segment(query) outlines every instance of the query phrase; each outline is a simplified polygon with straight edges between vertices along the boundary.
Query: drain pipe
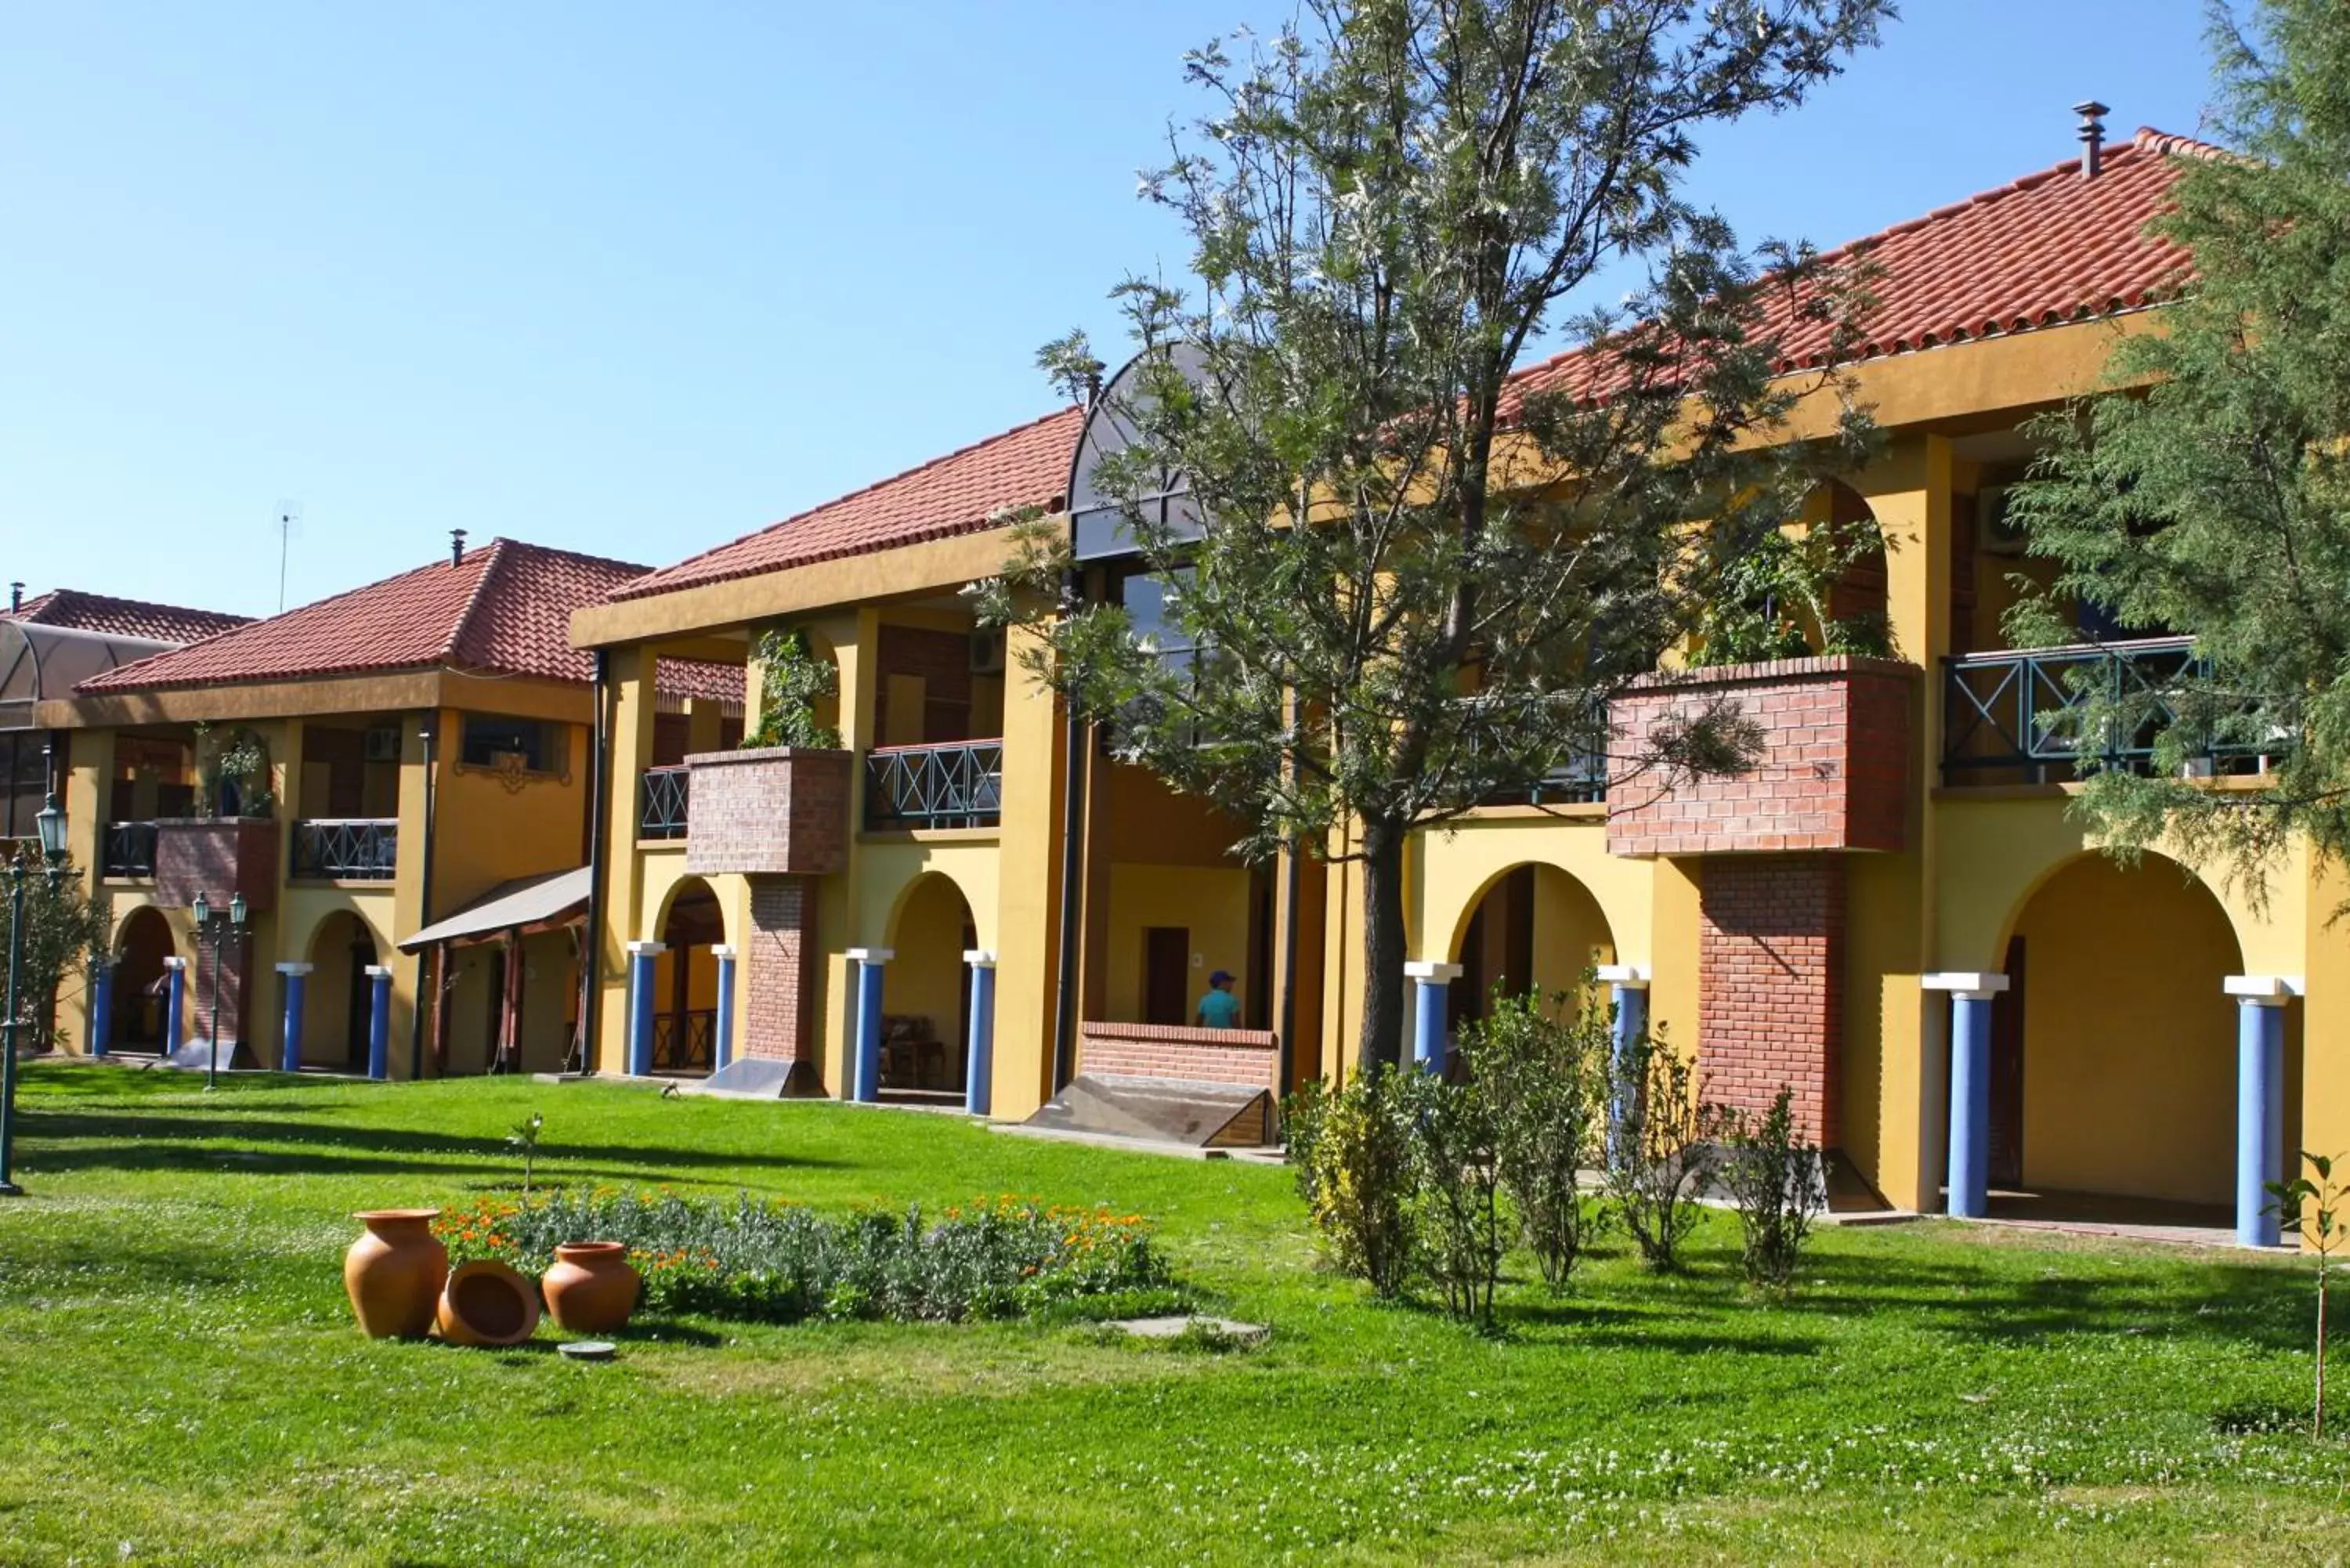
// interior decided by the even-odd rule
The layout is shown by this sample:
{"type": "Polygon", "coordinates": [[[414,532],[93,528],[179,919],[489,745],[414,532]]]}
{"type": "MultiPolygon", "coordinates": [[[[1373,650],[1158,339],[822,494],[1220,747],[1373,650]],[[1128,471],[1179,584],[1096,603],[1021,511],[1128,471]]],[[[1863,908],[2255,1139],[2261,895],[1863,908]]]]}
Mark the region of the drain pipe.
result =
{"type": "MultiPolygon", "coordinates": [[[[427,713],[420,731],[424,773],[424,802],[422,860],[419,919],[427,926],[432,922],[432,892],[437,799],[434,751],[438,724],[437,711],[427,713]]],[[[427,1001],[422,981],[426,971],[425,956],[420,952],[417,961],[418,986],[411,1008],[411,1082],[422,1080],[424,1019],[427,1001]]],[[[437,1010],[441,998],[432,998],[437,1010]]]]}
{"type": "MultiPolygon", "coordinates": [[[[1073,701],[1066,697],[1065,762],[1061,901],[1053,1090],[1055,1095],[1075,1076],[1076,1059],[1078,962],[1083,846],[1086,826],[1084,790],[1089,730],[1073,701]]],[[[1064,576],[1064,603],[1075,598],[1077,579],[1074,570],[1064,576]]]]}
{"type": "Polygon", "coordinates": [[[589,774],[591,795],[588,824],[587,862],[589,877],[585,915],[579,1033],[576,1042],[581,1075],[594,1074],[599,1032],[599,996],[608,820],[608,652],[599,648],[594,650],[589,774]]]}
{"type": "Polygon", "coordinates": [[[1287,1096],[1294,1088],[1297,1014],[1296,974],[1300,945],[1299,901],[1302,885],[1301,840],[1294,836],[1289,842],[1284,876],[1285,906],[1283,924],[1284,968],[1279,1006],[1278,1067],[1279,1088],[1275,1099],[1287,1096]]]}

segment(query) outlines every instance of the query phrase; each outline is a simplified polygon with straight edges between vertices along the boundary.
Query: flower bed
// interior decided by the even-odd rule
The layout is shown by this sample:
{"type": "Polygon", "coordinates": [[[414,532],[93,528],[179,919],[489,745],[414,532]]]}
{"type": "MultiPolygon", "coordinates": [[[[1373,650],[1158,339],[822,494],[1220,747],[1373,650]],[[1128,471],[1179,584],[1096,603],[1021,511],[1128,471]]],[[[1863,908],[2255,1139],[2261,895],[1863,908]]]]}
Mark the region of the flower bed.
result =
{"type": "Polygon", "coordinates": [[[476,1257],[498,1257],[528,1273],[544,1272],[560,1242],[589,1239],[620,1241],[644,1278],[644,1304],[652,1309],[789,1324],[809,1318],[941,1321],[1021,1316],[1060,1306],[1164,1310],[1179,1298],[1178,1278],[1139,1216],[1040,1205],[1009,1197],[945,1210],[928,1221],[918,1207],[835,1218],[742,1194],[731,1200],[600,1191],[489,1200],[446,1213],[434,1224],[454,1263],[476,1257]]]}

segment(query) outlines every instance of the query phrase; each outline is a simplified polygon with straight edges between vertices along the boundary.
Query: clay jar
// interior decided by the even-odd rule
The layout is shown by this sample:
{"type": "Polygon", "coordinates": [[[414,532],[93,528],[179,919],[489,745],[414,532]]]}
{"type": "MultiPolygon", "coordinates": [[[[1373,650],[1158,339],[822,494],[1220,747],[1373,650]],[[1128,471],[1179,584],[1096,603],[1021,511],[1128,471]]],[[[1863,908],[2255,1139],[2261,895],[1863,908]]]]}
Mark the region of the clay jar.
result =
{"type": "Polygon", "coordinates": [[[400,1209],[356,1212],[368,1230],[345,1253],[344,1281],[356,1316],[364,1332],[374,1337],[421,1337],[430,1330],[447,1272],[447,1249],[429,1231],[438,1209],[400,1209]]]}
{"type": "Polygon", "coordinates": [[[502,1346],[521,1343],[536,1331],[541,1314],[538,1293],[530,1282],[506,1263],[494,1260],[477,1260],[462,1264],[449,1272],[439,1300],[436,1322],[440,1337],[457,1345],[502,1346]]]}
{"type": "Polygon", "coordinates": [[[542,1286],[549,1312],[558,1325],[571,1333],[599,1334],[616,1331],[627,1324],[638,1302],[641,1282],[639,1272],[626,1262],[624,1244],[612,1241],[580,1241],[557,1245],[555,1262],[543,1277],[542,1286]]]}

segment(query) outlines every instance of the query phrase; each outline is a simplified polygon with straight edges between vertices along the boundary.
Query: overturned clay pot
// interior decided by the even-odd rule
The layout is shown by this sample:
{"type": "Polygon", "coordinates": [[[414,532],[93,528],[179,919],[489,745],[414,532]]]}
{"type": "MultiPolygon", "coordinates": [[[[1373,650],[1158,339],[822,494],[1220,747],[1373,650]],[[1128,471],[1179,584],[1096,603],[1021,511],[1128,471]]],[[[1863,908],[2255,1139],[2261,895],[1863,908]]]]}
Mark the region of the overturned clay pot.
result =
{"type": "Polygon", "coordinates": [[[436,1326],[441,1337],[452,1344],[477,1346],[509,1346],[531,1337],[542,1314],[537,1291],[531,1282],[510,1266],[497,1260],[479,1260],[463,1263],[450,1272],[439,1300],[436,1326]]]}

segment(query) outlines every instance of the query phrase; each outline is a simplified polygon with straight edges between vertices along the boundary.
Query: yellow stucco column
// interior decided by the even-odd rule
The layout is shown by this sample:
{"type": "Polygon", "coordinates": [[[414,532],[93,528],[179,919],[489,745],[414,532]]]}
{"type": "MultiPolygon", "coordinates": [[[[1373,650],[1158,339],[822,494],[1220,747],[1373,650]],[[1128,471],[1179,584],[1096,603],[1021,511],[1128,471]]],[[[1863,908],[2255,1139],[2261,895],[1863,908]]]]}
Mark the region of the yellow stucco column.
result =
{"type": "Polygon", "coordinates": [[[605,852],[605,882],[599,941],[596,1072],[616,1075],[625,1072],[628,1043],[629,941],[639,939],[653,912],[644,908],[645,869],[637,848],[639,779],[652,759],[657,705],[654,651],[649,645],[610,649],[607,663],[611,708],[605,852]]]}
{"type": "Polygon", "coordinates": [[[1036,633],[1015,627],[1009,634],[1004,711],[995,1010],[992,1114],[1001,1119],[1024,1119],[1050,1096],[1054,1057],[1059,909],[1062,783],[1062,713],[1054,693],[1023,663],[1022,652],[1040,647],[1036,633]]]}
{"type": "Polygon", "coordinates": [[[858,944],[863,914],[860,893],[863,753],[874,744],[875,698],[879,684],[879,610],[867,607],[811,623],[807,629],[830,646],[837,674],[836,695],[841,745],[852,753],[846,864],[843,871],[816,883],[816,996],[814,1002],[818,1028],[810,1044],[824,1083],[838,1097],[848,1097],[858,966],[845,954],[858,944]]]}
{"type": "MultiPolygon", "coordinates": [[[[105,829],[109,813],[115,733],[111,729],[71,731],[68,744],[68,766],[59,773],[60,805],[67,815],[67,853],[86,895],[95,902],[104,900],[99,888],[105,829]]],[[[57,1026],[69,1037],[68,1049],[87,1054],[91,1023],[89,989],[85,985],[70,985],[58,1000],[57,1026]]]]}

